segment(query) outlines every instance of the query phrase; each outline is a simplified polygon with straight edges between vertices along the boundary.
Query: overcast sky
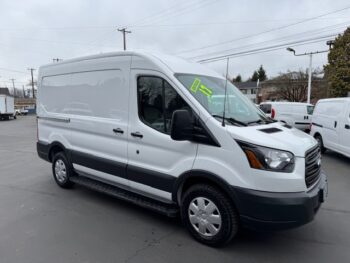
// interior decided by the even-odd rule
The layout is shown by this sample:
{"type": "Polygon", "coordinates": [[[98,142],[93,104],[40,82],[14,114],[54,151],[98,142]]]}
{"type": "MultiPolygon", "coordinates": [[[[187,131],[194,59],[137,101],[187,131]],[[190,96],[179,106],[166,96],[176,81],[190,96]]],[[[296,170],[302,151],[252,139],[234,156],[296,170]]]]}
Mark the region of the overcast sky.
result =
{"type": "MultiPolygon", "coordinates": [[[[133,32],[127,35],[127,49],[142,49],[160,51],[165,53],[174,54],[196,61],[200,59],[223,54],[234,53],[304,40],[317,43],[299,46],[291,44],[297,52],[323,50],[327,49],[326,42],[330,35],[345,31],[346,25],[350,25],[350,2],[346,0],[305,0],[301,1],[291,0],[248,0],[244,1],[230,0],[150,0],[144,1],[130,0],[126,1],[110,0],[88,1],[88,0],[0,0],[0,86],[11,86],[9,78],[15,78],[16,87],[20,88],[29,78],[29,67],[37,68],[43,64],[51,63],[53,58],[66,59],[85,55],[118,50],[122,50],[122,34],[115,29],[126,25],[133,32]],[[303,23],[305,19],[319,17],[303,23]],[[348,7],[345,11],[333,12],[348,7]]],[[[240,73],[245,80],[262,64],[270,78],[287,70],[296,70],[308,67],[308,57],[295,57],[283,48],[279,50],[240,57],[235,57],[230,60],[230,77],[240,73]]],[[[314,67],[320,67],[327,62],[327,54],[314,55],[314,67]]],[[[224,75],[225,60],[206,64],[224,75]]]]}

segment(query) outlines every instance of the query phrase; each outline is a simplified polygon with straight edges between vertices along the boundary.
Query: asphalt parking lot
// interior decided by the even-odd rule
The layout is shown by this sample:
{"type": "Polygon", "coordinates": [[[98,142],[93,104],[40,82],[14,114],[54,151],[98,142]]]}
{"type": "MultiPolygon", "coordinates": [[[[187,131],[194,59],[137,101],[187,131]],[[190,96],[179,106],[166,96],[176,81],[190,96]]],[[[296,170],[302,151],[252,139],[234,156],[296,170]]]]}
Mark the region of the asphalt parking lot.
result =
{"type": "Polygon", "coordinates": [[[322,163],[329,179],[329,197],[320,210],[314,221],[300,228],[277,233],[259,233],[244,231],[225,248],[217,249],[207,247],[198,243],[191,238],[178,220],[171,220],[165,217],[107,196],[78,187],[71,190],[60,189],[55,183],[52,177],[50,164],[38,158],[35,147],[36,139],[36,125],[34,116],[25,116],[12,121],[0,121],[0,263],[41,262],[174,262],[325,262],[350,262],[350,159],[329,151],[323,155],[322,163]]]}

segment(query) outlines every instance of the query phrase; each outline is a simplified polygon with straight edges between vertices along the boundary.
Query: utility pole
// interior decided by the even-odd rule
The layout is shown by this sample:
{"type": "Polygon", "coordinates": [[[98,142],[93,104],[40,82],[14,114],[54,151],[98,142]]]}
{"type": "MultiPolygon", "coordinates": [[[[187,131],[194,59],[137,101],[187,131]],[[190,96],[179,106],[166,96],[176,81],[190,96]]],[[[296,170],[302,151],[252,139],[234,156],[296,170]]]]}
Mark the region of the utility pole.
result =
{"type": "Polygon", "coordinates": [[[34,87],[34,82],[33,71],[36,69],[32,68],[29,68],[27,69],[31,71],[31,78],[32,92],[32,98],[35,98],[34,87]]]}
{"type": "Polygon", "coordinates": [[[123,45],[125,51],[126,49],[126,33],[130,33],[132,32],[125,29],[127,28],[122,28],[117,30],[120,32],[122,32],[123,36],[123,45]]]}
{"type": "Polygon", "coordinates": [[[9,79],[12,81],[13,89],[14,97],[16,97],[16,91],[14,81],[16,80],[13,78],[9,79]]]}
{"type": "Polygon", "coordinates": [[[25,97],[25,92],[24,85],[22,85],[23,97],[24,99],[25,97]]]}
{"type": "Polygon", "coordinates": [[[318,54],[328,52],[329,50],[318,51],[306,53],[300,54],[296,54],[296,51],[293,49],[289,47],[288,46],[287,51],[292,52],[293,52],[294,56],[304,56],[308,55],[309,56],[309,60],[308,77],[308,86],[307,99],[307,103],[310,103],[311,99],[311,89],[312,71],[312,57],[314,54],[318,54]]]}

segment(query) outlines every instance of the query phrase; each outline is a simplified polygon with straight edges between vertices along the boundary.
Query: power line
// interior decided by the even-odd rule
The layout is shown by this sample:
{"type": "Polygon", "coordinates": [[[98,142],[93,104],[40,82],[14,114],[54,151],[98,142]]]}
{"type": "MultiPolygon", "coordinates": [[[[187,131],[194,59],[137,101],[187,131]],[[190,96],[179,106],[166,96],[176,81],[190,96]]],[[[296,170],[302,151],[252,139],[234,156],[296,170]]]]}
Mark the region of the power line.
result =
{"type": "Polygon", "coordinates": [[[315,30],[311,30],[295,34],[285,36],[280,38],[276,38],[260,42],[253,43],[251,44],[229,49],[216,51],[211,53],[207,53],[203,55],[198,55],[187,59],[194,59],[199,58],[204,56],[206,57],[226,52],[231,52],[236,50],[240,50],[243,48],[252,47],[271,42],[278,42],[283,40],[294,39],[298,36],[302,36],[305,35],[310,36],[324,32],[331,31],[337,29],[342,28],[346,26],[350,23],[350,21],[346,21],[348,22],[333,25],[321,28],[315,30]]]}
{"type": "Polygon", "coordinates": [[[202,1],[198,1],[186,2],[183,6],[178,9],[174,11],[174,9],[179,7],[179,3],[177,3],[168,8],[161,11],[153,14],[149,16],[143,18],[125,27],[134,27],[140,24],[147,22],[149,23],[153,23],[158,20],[166,18],[167,19],[171,17],[177,16],[184,13],[184,12],[193,11],[194,9],[198,9],[199,7],[204,6],[212,2],[214,0],[206,0],[202,1]],[[197,5],[197,8],[194,7],[197,5]]]}
{"type": "Polygon", "coordinates": [[[217,46],[219,46],[231,43],[236,41],[250,38],[258,36],[275,31],[276,31],[290,27],[301,24],[307,22],[332,14],[340,12],[345,10],[350,9],[350,6],[347,7],[326,13],[320,15],[305,19],[301,21],[293,23],[278,27],[274,28],[251,35],[248,35],[234,39],[231,40],[218,43],[191,49],[187,50],[184,50],[177,53],[178,54],[186,53],[205,49],[217,46]]]}
{"type": "MultiPolygon", "coordinates": [[[[133,25],[132,28],[155,27],[179,27],[198,26],[219,25],[217,26],[224,25],[232,24],[261,23],[265,23],[287,21],[300,21],[306,18],[291,18],[289,19],[273,19],[251,20],[239,20],[216,22],[193,23],[179,24],[159,24],[133,25]]],[[[111,29],[115,28],[115,25],[99,25],[101,26],[93,25],[81,25],[83,26],[59,27],[0,27],[0,31],[25,31],[34,30],[53,31],[57,30],[58,31],[63,30],[61,31],[68,30],[100,30],[111,29]]],[[[349,17],[322,17],[318,19],[329,20],[333,20],[346,19],[349,17]]],[[[84,44],[82,43],[75,43],[78,44],[84,44]]],[[[41,41],[46,41],[45,39],[41,41]]]]}
{"type": "Polygon", "coordinates": [[[16,70],[4,68],[0,68],[1,71],[16,72],[16,73],[29,74],[27,72],[16,70]]]}
{"type": "Polygon", "coordinates": [[[333,34],[334,35],[322,36],[324,37],[313,38],[302,40],[285,43],[276,45],[268,46],[260,48],[249,50],[233,53],[214,57],[200,60],[196,62],[202,63],[211,62],[222,60],[227,58],[228,57],[237,57],[261,53],[272,51],[284,48],[288,46],[296,46],[314,43],[320,42],[330,38],[333,37],[338,36],[333,34]]]}
{"type": "MultiPolygon", "coordinates": [[[[268,23],[284,21],[300,21],[306,18],[297,18],[295,19],[278,19],[258,20],[245,20],[241,21],[237,20],[236,21],[216,22],[212,22],[196,23],[176,24],[149,24],[137,26],[137,25],[132,27],[135,28],[144,28],[165,27],[192,27],[190,26],[196,27],[196,26],[200,27],[204,26],[205,27],[215,25],[213,26],[218,26],[236,24],[247,24],[264,23],[268,23]]],[[[337,17],[325,18],[322,17],[317,19],[325,19],[327,20],[336,19],[336,20],[348,18],[349,17],[343,17],[341,18],[337,17]]]]}

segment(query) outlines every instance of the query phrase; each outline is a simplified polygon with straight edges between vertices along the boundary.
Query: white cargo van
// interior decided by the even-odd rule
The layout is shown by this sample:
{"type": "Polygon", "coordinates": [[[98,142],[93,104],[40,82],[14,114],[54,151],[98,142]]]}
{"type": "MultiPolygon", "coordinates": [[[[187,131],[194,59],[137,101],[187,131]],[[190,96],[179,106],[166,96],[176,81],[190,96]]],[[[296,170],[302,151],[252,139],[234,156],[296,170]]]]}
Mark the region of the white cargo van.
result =
{"type": "Polygon", "coordinates": [[[260,109],[264,111],[267,116],[273,119],[280,121],[298,129],[305,131],[310,131],[311,123],[311,119],[313,111],[314,106],[312,104],[295,102],[264,102],[260,104],[260,109]]]}
{"type": "Polygon", "coordinates": [[[312,118],[312,122],[311,135],[317,139],[320,145],[323,152],[328,149],[338,152],[350,158],[350,98],[333,98],[331,99],[325,99],[319,100],[315,107],[314,114],[312,118]]]}
{"type": "Polygon", "coordinates": [[[201,65],[170,56],[139,52],[124,51],[74,59],[40,67],[38,79],[38,137],[37,150],[40,157],[52,163],[53,177],[59,186],[66,188],[76,184],[100,191],[170,216],[181,214],[184,224],[196,239],[208,245],[216,246],[224,244],[235,236],[240,226],[256,229],[283,229],[298,226],[311,221],[327,194],[327,179],[320,166],[320,151],[317,141],[309,135],[280,123],[273,123],[235,87],[218,74],[201,65]]]}
{"type": "Polygon", "coordinates": [[[8,120],[11,118],[16,118],[15,114],[14,103],[14,97],[13,97],[9,95],[0,94],[0,120],[3,119],[8,120]]]}

